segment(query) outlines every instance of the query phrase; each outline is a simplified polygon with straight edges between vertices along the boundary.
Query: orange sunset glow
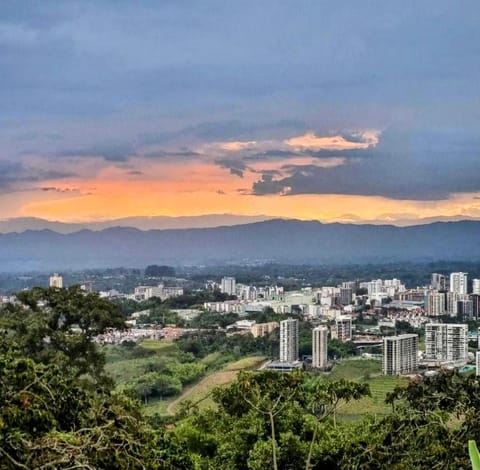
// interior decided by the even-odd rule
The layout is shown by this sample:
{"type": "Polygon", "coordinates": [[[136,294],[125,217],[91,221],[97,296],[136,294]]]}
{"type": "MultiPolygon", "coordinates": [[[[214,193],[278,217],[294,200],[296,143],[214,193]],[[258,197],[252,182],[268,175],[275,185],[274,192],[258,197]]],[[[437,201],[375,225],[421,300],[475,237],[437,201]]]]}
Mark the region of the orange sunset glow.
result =
{"type": "Polygon", "coordinates": [[[118,15],[131,21],[127,28],[106,6],[100,14],[85,4],[81,13],[55,8],[38,24],[5,15],[5,24],[0,22],[0,110],[0,219],[31,217],[62,221],[96,221],[136,216],[183,216],[209,214],[251,215],[359,223],[366,222],[408,225],[418,222],[480,217],[480,160],[478,156],[478,89],[476,41],[464,41],[465,27],[451,18],[448,37],[428,16],[392,14],[387,9],[362,6],[326,9],[319,3],[305,16],[286,5],[278,6],[267,25],[262,14],[239,5],[228,12],[213,7],[210,14],[173,5],[160,8],[119,6],[118,15]],[[336,16],[332,23],[325,10],[336,16]],[[133,31],[126,36],[124,27],[133,31]]]}

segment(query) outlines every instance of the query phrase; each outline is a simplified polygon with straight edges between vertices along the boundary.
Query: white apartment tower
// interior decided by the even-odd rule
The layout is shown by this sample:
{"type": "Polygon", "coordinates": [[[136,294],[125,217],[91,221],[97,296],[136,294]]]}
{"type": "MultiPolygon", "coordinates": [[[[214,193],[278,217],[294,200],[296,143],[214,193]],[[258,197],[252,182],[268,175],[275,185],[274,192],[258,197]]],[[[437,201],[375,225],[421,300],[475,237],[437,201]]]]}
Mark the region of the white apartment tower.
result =
{"type": "Polygon", "coordinates": [[[63,278],[58,273],[54,273],[49,279],[49,286],[55,288],[63,288],[63,278]]]}
{"type": "Polygon", "coordinates": [[[468,359],[468,325],[464,324],[443,324],[427,323],[425,326],[425,360],[444,362],[450,362],[458,364],[465,364],[468,359]]]}
{"type": "Polygon", "coordinates": [[[328,335],[328,328],[325,326],[318,326],[312,330],[312,366],[315,368],[324,369],[327,367],[328,359],[327,353],[328,335]]]}
{"type": "Polygon", "coordinates": [[[414,334],[401,334],[403,335],[384,337],[383,340],[383,375],[392,375],[407,374],[415,372],[417,370],[418,362],[418,335],[414,334]]]}
{"type": "Polygon", "coordinates": [[[336,319],[335,324],[335,330],[333,336],[343,342],[351,341],[352,337],[352,318],[349,316],[341,316],[336,319]]]}
{"type": "Polygon", "coordinates": [[[468,273],[458,272],[454,272],[450,274],[450,284],[449,288],[450,292],[454,292],[460,294],[467,294],[467,283],[468,273]]]}
{"type": "Polygon", "coordinates": [[[221,281],[221,292],[230,295],[235,295],[236,293],[236,281],[234,277],[223,277],[221,281]]]}
{"type": "Polygon", "coordinates": [[[432,289],[441,290],[445,290],[446,286],[446,280],[444,275],[442,274],[436,273],[432,273],[431,278],[431,285],[432,289]]]}
{"type": "Polygon", "coordinates": [[[298,320],[290,318],[280,322],[280,362],[289,362],[298,360],[298,320]]]}
{"type": "Polygon", "coordinates": [[[473,279],[472,282],[472,294],[479,295],[480,295],[480,279],[473,279]]]}
{"type": "Polygon", "coordinates": [[[438,316],[446,314],[445,305],[446,298],[445,293],[441,292],[431,292],[425,295],[425,314],[428,316],[438,316]]]}

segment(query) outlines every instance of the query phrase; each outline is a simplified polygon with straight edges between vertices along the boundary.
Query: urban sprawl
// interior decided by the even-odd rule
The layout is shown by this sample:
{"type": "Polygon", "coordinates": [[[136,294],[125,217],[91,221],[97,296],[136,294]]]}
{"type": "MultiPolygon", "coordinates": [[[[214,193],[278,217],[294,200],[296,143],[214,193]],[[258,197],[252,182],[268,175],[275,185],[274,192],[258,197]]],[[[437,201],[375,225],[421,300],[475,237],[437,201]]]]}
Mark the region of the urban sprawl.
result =
{"type": "MultiPolygon", "coordinates": [[[[203,288],[208,291],[219,291],[232,300],[205,302],[201,308],[177,309],[176,313],[187,322],[204,311],[238,315],[239,319],[225,328],[227,334],[251,334],[255,337],[264,336],[280,328],[279,358],[265,363],[262,367],[286,372],[304,367],[328,370],[331,366],[327,354],[328,342],[333,339],[343,342],[351,342],[363,352],[362,356],[382,361],[384,375],[415,375],[420,373],[431,375],[441,368],[475,369],[480,376],[480,331],[469,331],[467,322],[478,319],[480,315],[480,279],[473,279],[468,290],[468,273],[454,272],[449,275],[432,273],[430,285],[409,289],[398,279],[378,279],[367,282],[344,282],[336,286],[310,287],[295,291],[285,291],[283,287],[246,285],[237,283],[235,277],[223,277],[220,282],[208,281],[203,288]],[[299,319],[306,320],[312,325],[312,355],[299,358],[299,319]],[[279,322],[258,322],[253,318],[267,309],[274,313],[292,316],[279,322]],[[422,339],[418,333],[396,333],[399,322],[421,332],[422,339]],[[469,352],[469,342],[475,342],[477,353],[469,352]]],[[[172,325],[151,325],[139,319],[148,319],[150,311],[139,309],[126,320],[129,327],[126,331],[113,330],[95,339],[101,343],[119,343],[145,339],[174,339],[191,333],[194,329],[172,325]]],[[[138,286],[129,294],[113,290],[99,292],[100,297],[116,300],[122,299],[142,302],[154,298],[164,300],[184,295],[183,286],[167,286],[161,283],[156,286],[138,286]]],[[[50,276],[50,287],[63,289],[63,278],[58,273],[50,276]]],[[[1,303],[15,302],[15,296],[1,296],[1,303]]],[[[89,292],[93,290],[91,283],[86,283],[81,287],[89,292]]]]}

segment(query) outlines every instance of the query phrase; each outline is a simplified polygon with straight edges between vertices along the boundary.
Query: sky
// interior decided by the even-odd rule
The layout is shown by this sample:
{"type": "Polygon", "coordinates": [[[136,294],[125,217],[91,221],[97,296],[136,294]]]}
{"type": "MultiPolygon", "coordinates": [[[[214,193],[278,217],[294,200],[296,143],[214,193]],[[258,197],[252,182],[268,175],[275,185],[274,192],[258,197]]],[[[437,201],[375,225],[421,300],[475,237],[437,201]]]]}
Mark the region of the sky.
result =
{"type": "Polygon", "coordinates": [[[480,3],[475,0],[393,1],[255,0],[69,1],[0,1],[0,218],[32,216],[64,221],[90,221],[133,216],[177,216],[228,213],[353,222],[414,223],[423,219],[480,218],[480,3]]]}

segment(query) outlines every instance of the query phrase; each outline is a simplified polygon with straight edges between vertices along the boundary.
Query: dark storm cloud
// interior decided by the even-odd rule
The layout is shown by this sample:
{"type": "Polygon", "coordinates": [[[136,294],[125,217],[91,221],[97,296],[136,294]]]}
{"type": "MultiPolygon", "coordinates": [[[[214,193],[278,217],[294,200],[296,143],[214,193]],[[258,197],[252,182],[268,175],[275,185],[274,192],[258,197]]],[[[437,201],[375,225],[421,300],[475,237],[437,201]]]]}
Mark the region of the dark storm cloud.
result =
{"type": "Polygon", "coordinates": [[[100,157],[108,161],[117,162],[125,162],[130,157],[136,153],[133,145],[119,143],[121,144],[99,145],[90,147],[60,151],[55,155],[58,157],[93,157],[91,156],[100,157]]]}
{"type": "Polygon", "coordinates": [[[31,189],[35,183],[51,179],[61,179],[74,176],[71,172],[33,168],[29,168],[20,162],[0,161],[0,193],[12,192],[31,189]]]}
{"type": "MultiPolygon", "coordinates": [[[[447,198],[451,193],[480,191],[480,139],[476,136],[468,135],[463,132],[446,135],[440,132],[422,131],[403,133],[385,133],[376,148],[357,152],[370,157],[347,160],[345,164],[328,168],[323,168],[313,165],[283,165],[282,169],[288,176],[273,178],[267,174],[253,184],[252,192],[257,195],[272,194],[339,194],[381,196],[397,199],[418,200],[433,200],[447,198]]],[[[358,151],[350,151],[353,155],[358,151]]]]}
{"type": "Polygon", "coordinates": [[[146,144],[152,144],[173,143],[184,140],[201,141],[250,140],[278,137],[284,137],[285,135],[298,133],[304,131],[307,127],[306,122],[299,120],[271,120],[267,123],[258,122],[253,116],[245,120],[224,120],[208,121],[192,126],[187,126],[176,131],[157,133],[148,133],[139,136],[139,141],[146,144]]]}
{"type": "MultiPolygon", "coordinates": [[[[100,156],[107,161],[121,164],[138,155],[153,158],[189,159],[201,157],[193,150],[181,150],[182,146],[224,140],[282,140],[313,129],[324,135],[334,130],[351,142],[362,137],[351,135],[350,129],[389,129],[375,149],[347,151],[271,150],[245,153],[235,161],[220,160],[216,163],[240,176],[250,164],[304,156],[323,158],[344,157],[346,164],[332,168],[288,168],[285,176],[268,174],[254,185],[253,193],[311,193],[380,194],[388,197],[437,199],[452,192],[478,190],[478,138],[480,134],[478,103],[480,72],[478,57],[480,4],[474,0],[461,1],[461,6],[451,0],[343,2],[330,0],[282,1],[275,0],[231,2],[221,0],[142,2],[84,0],[68,2],[25,0],[21,2],[0,2],[0,155],[20,155],[27,169],[30,149],[47,158],[100,156]],[[170,148],[141,152],[141,146],[153,144],[170,148]],[[48,137],[61,135],[61,142],[48,137]]],[[[0,177],[0,187],[14,186],[17,176],[8,172],[0,177]]],[[[39,176],[19,171],[18,181],[39,176]]]]}
{"type": "Polygon", "coordinates": [[[242,159],[224,158],[226,159],[216,159],[215,164],[222,168],[228,169],[232,175],[237,175],[235,176],[244,177],[244,172],[248,169],[242,159]]]}
{"type": "MultiPolygon", "coordinates": [[[[157,159],[186,160],[199,157],[199,153],[189,149],[169,150],[156,149],[150,150],[142,150],[141,145],[123,144],[106,144],[69,150],[61,150],[54,155],[59,158],[64,157],[78,158],[85,157],[100,157],[107,161],[114,162],[123,163],[133,159],[139,156],[152,159],[157,159]]],[[[27,153],[32,154],[32,150],[27,153]]]]}
{"type": "Polygon", "coordinates": [[[139,153],[143,157],[154,159],[162,159],[185,160],[192,159],[200,156],[200,153],[190,150],[186,149],[186,150],[171,151],[165,150],[160,150],[142,151],[139,153]]]}
{"type": "MultiPolygon", "coordinates": [[[[477,2],[465,1],[460,8],[446,0],[418,2],[408,1],[392,5],[379,1],[364,3],[351,1],[341,5],[332,1],[306,1],[300,9],[295,1],[236,2],[209,1],[201,2],[161,2],[147,1],[140,4],[111,2],[42,2],[40,9],[38,2],[25,0],[20,8],[3,1],[0,7],[0,68],[3,82],[0,109],[15,112],[15,105],[30,104],[29,113],[38,115],[75,116],[96,116],[143,104],[162,106],[169,113],[203,113],[205,118],[213,111],[240,106],[238,101],[260,111],[264,100],[276,94],[282,115],[289,116],[287,99],[308,107],[337,102],[355,104],[374,99],[381,104],[410,103],[422,105],[449,91],[450,86],[463,83],[460,93],[466,95],[474,91],[472,75],[478,77],[477,56],[479,7],[477,2]]],[[[211,135],[218,131],[207,126],[203,135],[211,135]]]]}
{"type": "Polygon", "coordinates": [[[68,193],[77,192],[78,192],[78,188],[60,188],[52,186],[48,186],[46,187],[40,187],[39,190],[45,192],[68,193]]]}

